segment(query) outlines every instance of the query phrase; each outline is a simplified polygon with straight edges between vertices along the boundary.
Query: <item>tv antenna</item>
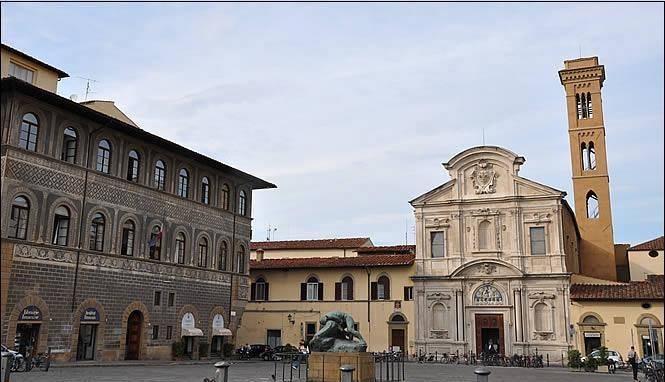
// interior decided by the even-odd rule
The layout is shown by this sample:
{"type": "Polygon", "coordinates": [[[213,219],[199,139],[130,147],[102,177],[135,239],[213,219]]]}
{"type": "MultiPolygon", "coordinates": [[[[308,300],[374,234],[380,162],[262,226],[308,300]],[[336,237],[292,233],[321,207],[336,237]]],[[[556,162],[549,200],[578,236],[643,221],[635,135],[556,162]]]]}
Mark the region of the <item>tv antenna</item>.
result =
{"type": "Polygon", "coordinates": [[[88,99],[88,95],[92,93],[97,93],[93,91],[91,89],[90,83],[93,82],[100,82],[94,79],[78,76],[75,77],[77,78],[86,80],[86,86],[85,97],[84,101],[87,101],[88,99]]]}
{"type": "Polygon", "coordinates": [[[274,240],[275,232],[277,231],[277,227],[273,227],[269,224],[267,228],[267,234],[266,241],[271,241],[271,235],[273,240],[274,240]]]}

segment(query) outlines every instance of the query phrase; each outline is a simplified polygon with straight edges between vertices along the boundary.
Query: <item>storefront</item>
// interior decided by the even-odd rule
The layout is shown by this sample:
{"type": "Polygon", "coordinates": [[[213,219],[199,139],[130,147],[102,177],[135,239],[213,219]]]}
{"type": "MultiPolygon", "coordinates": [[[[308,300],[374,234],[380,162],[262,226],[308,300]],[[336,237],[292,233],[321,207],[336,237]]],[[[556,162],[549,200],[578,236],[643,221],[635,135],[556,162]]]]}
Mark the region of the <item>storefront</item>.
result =
{"type": "Polygon", "coordinates": [[[22,310],[18,318],[14,343],[14,348],[20,353],[27,356],[29,354],[35,355],[39,344],[39,335],[42,322],[42,312],[36,305],[29,305],[22,310]]]}
{"type": "Polygon", "coordinates": [[[97,309],[91,307],[84,310],[80,318],[80,321],[76,360],[95,360],[95,355],[96,341],[100,318],[100,315],[97,309]]]}
{"type": "Polygon", "coordinates": [[[195,326],[196,321],[194,315],[190,312],[188,312],[183,315],[181,322],[181,336],[183,341],[184,347],[184,353],[188,356],[193,359],[198,359],[198,349],[199,337],[203,336],[203,331],[195,326]]]}
{"type": "Polygon", "coordinates": [[[225,341],[225,337],[229,337],[232,336],[232,332],[227,328],[224,327],[224,317],[220,314],[215,314],[212,321],[212,333],[210,355],[213,356],[223,356],[223,345],[225,341]]]}

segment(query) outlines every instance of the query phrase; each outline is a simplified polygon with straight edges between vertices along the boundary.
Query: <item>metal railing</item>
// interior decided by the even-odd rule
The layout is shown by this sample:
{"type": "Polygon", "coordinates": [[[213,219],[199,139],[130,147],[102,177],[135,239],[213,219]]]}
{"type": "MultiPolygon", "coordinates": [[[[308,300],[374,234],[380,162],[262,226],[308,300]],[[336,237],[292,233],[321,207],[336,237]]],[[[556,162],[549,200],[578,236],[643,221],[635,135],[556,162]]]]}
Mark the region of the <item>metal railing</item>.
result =
{"type": "Polygon", "coordinates": [[[273,356],[274,368],[271,377],[273,381],[287,382],[300,381],[306,381],[308,376],[309,356],[308,354],[296,352],[290,353],[275,353],[273,356]]]}
{"type": "Polygon", "coordinates": [[[405,363],[407,356],[401,352],[382,352],[380,353],[374,353],[375,371],[375,382],[393,382],[406,381],[405,363]]]}

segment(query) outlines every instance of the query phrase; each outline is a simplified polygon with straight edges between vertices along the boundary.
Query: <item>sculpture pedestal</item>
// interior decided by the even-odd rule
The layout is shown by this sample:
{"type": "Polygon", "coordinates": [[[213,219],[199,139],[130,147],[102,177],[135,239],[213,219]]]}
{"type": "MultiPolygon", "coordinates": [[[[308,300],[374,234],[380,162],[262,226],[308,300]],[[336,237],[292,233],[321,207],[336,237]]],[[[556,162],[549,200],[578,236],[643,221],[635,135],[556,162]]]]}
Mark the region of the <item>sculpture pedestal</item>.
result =
{"type": "Polygon", "coordinates": [[[374,358],[371,353],[363,352],[313,352],[309,354],[308,363],[308,373],[307,382],[340,382],[340,367],[347,364],[352,365],[356,368],[353,373],[353,382],[374,382],[375,370],[374,358]]]}

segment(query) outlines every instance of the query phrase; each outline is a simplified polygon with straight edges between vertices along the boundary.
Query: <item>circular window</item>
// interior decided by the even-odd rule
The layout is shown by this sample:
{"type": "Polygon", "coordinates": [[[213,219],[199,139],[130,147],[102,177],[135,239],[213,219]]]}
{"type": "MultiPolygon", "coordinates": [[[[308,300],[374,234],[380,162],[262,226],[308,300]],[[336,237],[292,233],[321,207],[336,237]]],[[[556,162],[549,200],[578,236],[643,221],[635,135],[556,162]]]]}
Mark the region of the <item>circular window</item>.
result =
{"type": "Polygon", "coordinates": [[[654,250],[652,250],[648,252],[648,255],[653,258],[659,257],[657,256],[659,255],[658,251],[654,250]]]}
{"type": "Polygon", "coordinates": [[[650,303],[643,303],[641,306],[643,307],[641,308],[648,309],[652,306],[651,305],[650,303]]]}

